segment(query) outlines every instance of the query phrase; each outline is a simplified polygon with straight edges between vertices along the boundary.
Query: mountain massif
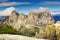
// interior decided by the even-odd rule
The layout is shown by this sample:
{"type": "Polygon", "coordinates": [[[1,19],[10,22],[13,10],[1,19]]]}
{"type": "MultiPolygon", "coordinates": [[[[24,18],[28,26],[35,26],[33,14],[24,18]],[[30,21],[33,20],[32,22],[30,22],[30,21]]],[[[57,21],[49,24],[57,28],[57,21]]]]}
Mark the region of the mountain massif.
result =
{"type": "MultiPolygon", "coordinates": [[[[28,28],[30,27],[28,26],[33,26],[44,27],[48,24],[50,24],[54,23],[54,20],[52,16],[49,11],[45,10],[46,9],[43,9],[39,10],[34,10],[28,13],[30,14],[26,15],[22,14],[24,13],[17,14],[15,10],[12,11],[9,15],[5,17],[4,22],[3,20],[2,24],[7,24],[13,26],[13,28],[17,29],[18,30],[19,29],[21,25],[26,26],[28,28]],[[43,11],[42,12],[42,10],[43,10],[43,11]]],[[[11,11],[11,10],[10,9],[10,11],[11,11]]]]}

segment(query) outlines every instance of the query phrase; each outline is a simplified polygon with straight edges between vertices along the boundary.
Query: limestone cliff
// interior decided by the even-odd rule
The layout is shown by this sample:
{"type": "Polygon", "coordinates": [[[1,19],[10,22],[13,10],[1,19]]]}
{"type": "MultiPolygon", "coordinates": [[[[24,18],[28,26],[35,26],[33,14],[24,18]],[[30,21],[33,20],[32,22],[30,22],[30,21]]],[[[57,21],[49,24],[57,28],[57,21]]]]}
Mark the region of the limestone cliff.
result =
{"type": "Polygon", "coordinates": [[[17,14],[14,10],[10,15],[6,17],[3,23],[3,24],[6,23],[9,25],[14,26],[14,28],[19,29],[21,25],[21,24],[28,27],[32,25],[35,26],[44,27],[48,24],[50,24],[54,23],[53,17],[52,16],[49,11],[42,11],[42,12],[39,10],[35,11],[37,10],[33,11],[31,11],[27,17],[22,13],[21,12],[18,16],[17,14]]]}
{"type": "Polygon", "coordinates": [[[15,11],[13,11],[8,17],[7,15],[3,23],[3,24],[6,23],[9,25],[13,25],[12,26],[16,23],[14,22],[17,22],[17,16],[15,11]]]}
{"type": "Polygon", "coordinates": [[[52,15],[51,16],[50,12],[39,12],[37,13],[33,11],[29,13],[31,14],[28,15],[28,19],[26,23],[29,24],[37,26],[42,26],[42,27],[46,25],[47,24],[55,23],[54,22],[52,15]]]}
{"type": "Polygon", "coordinates": [[[18,15],[18,20],[24,21],[24,14],[22,13],[20,13],[19,17],[18,15]]]}

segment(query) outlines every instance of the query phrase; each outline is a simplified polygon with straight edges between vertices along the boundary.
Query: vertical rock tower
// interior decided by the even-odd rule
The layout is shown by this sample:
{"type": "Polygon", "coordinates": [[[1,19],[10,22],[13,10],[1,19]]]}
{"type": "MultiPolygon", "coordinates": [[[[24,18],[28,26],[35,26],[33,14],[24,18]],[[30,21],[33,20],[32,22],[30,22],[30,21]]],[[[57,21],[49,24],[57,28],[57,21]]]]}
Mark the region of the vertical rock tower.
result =
{"type": "Polygon", "coordinates": [[[35,10],[31,11],[29,15],[28,16],[27,24],[31,24],[32,25],[44,27],[45,26],[48,24],[50,24],[54,23],[54,21],[52,15],[51,16],[50,11],[47,10],[49,9],[42,8],[38,10],[35,10]]]}
{"type": "Polygon", "coordinates": [[[54,21],[52,15],[51,15],[49,10],[45,8],[39,8],[41,9],[31,11],[27,17],[22,13],[21,12],[18,16],[17,13],[16,14],[15,10],[11,11],[10,15],[9,15],[5,18],[4,22],[10,25],[13,25],[15,27],[13,28],[18,28],[19,29],[21,24],[26,26],[27,25],[29,24],[28,28],[30,25],[36,26],[43,27],[44,27],[48,24],[50,24],[54,23],[54,21]]]}

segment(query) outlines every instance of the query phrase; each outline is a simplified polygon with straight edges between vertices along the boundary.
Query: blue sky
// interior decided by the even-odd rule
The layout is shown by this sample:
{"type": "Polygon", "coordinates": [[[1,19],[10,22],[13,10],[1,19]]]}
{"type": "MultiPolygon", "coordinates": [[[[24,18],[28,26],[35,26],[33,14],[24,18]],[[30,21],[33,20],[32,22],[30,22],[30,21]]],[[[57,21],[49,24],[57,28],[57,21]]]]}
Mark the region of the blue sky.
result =
{"type": "Polygon", "coordinates": [[[60,13],[60,1],[58,0],[37,0],[39,1],[35,0],[0,0],[0,11],[2,11],[7,8],[12,7],[14,7],[16,10],[16,12],[21,13],[23,13],[27,15],[30,11],[35,9],[39,9],[40,7],[49,8],[50,11],[56,11],[60,13]]]}
{"type": "Polygon", "coordinates": [[[4,0],[2,1],[13,2],[30,2],[34,3],[46,1],[60,1],[60,0],[4,0]]]}

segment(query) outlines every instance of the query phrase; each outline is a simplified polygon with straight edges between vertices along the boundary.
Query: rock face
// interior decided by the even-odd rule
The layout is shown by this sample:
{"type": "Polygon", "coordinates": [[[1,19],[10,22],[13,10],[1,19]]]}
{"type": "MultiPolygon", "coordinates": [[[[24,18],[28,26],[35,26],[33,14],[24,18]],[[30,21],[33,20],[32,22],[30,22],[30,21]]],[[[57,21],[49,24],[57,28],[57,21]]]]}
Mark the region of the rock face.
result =
{"type": "Polygon", "coordinates": [[[52,15],[51,16],[50,12],[44,11],[46,12],[39,12],[34,11],[30,12],[30,14],[28,15],[28,19],[26,23],[29,24],[33,25],[38,26],[44,27],[45,25],[54,23],[54,21],[52,15]]]}
{"type": "Polygon", "coordinates": [[[14,29],[19,30],[19,28],[22,26],[20,25],[24,25],[25,19],[25,17],[23,13],[22,13],[20,14],[19,15],[17,21],[14,26],[14,29]]]}
{"type": "Polygon", "coordinates": [[[2,23],[6,23],[10,25],[15,26],[13,27],[19,29],[21,25],[21,24],[26,26],[27,25],[31,26],[30,25],[42,27],[44,27],[48,24],[50,24],[54,23],[53,17],[52,16],[49,11],[46,10],[45,12],[45,9],[40,9],[42,10],[35,10],[30,12],[27,18],[23,13],[20,13],[18,16],[17,13],[15,11],[11,11],[13,12],[8,16],[6,17],[4,22],[2,23]],[[43,10],[44,10],[44,11],[43,12],[43,10]]]}
{"type": "Polygon", "coordinates": [[[18,20],[24,21],[25,18],[23,13],[22,13],[18,16],[18,20]]]}
{"type": "Polygon", "coordinates": [[[17,23],[17,16],[15,11],[13,11],[10,15],[6,17],[4,22],[2,23],[7,23],[8,25],[12,25],[12,27],[15,23],[16,21],[17,23]]]}

